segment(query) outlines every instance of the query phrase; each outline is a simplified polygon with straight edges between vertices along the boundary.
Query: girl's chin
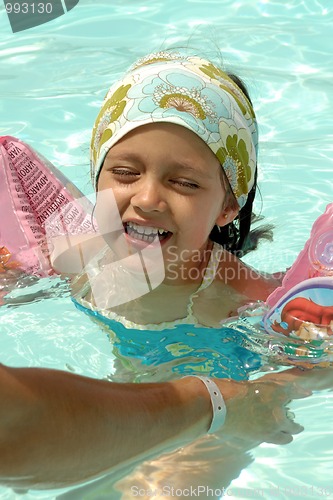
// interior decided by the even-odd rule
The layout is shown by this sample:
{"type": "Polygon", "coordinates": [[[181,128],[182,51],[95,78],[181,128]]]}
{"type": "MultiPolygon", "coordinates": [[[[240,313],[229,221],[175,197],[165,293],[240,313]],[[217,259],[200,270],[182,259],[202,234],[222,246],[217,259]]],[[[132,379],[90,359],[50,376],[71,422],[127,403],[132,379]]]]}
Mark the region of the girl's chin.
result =
{"type": "Polygon", "coordinates": [[[164,280],[165,274],[165,269],[162,246],[157,238],[153,243],[128,237],[127,233],[123,233],[116,238],[105,239],[112,252],[112,266],[117,265],[126,273],[133,276],[133,280],[142,279],[151,283],[151,287],[154,288],[160,284],[164,280]]]}

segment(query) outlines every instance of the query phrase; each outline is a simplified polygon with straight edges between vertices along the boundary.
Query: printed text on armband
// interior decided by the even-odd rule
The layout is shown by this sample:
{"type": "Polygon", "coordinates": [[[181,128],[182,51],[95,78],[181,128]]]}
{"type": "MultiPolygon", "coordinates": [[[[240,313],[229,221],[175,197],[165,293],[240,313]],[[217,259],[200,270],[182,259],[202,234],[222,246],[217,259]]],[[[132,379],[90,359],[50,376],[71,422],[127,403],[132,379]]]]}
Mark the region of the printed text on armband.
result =
{"type": "Polygon", "coordinates": [[[61,206],[66,200],[65,196],[64,195],[60,193],[58,197],[54,200],[54,202],[50,204],[49,208],[42,213],[42,214],[37,217],[38,222],[41,224],[61,206]]]}

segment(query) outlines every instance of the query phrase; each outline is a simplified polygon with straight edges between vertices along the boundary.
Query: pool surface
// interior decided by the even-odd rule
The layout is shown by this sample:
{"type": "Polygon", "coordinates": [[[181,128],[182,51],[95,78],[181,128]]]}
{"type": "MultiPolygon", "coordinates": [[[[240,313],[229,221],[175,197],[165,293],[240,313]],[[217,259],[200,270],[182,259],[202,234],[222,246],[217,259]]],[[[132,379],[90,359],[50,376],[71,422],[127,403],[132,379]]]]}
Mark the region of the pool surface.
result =
{"type": "MultiPolygon", "coordinates": [[[[86,195],[91,192],[88,163],[90,130],[107,89],[135,60],[149,52],[171,47],[192,47],[204,56],[220,61],[245,80],[258,117],[260,137],[259,180],[260,191],[255,206],[256,212],[264,216],[266,222],[274,224],[274,241],[261,244],[259,249],[245,258],[248,263],[259,269],[270,272],[282,270],[291,265],[307,239],[313,222],[333,199],[333,90],[332,47],[333,5],[325,0],[205,0],[170,0],[166,2],[151,0],[80,0],[79,4],[65,15],[41,26],[13,34],[2,3],[0,7],[0,134],[16,136],[32,145],[65,173],[86,195]]],[[[23,284],[11,293],[11,303],[0,308],[2,362],[14,366],[39,366],[64,369],[94,377],[110,377],[118,360],[111,353],[109,338],[99,326],[72,306],[67,285],[58,279],[47,279],[23,284]]],[[[305,430],[288,445],[280,446],[263,444],[251,451],[240,475],[232,480],[225,494],[226,498],[304,498],[333,498],[332,470],[333,466],[333,397],[330,391],[322,391],[302,400],[293,401],[290,407],[305,430]]],[[[16,493],[6,488],[0,488],[0,499],[68,498],[73,499],[134,498],[133,490],[123,482],[125,494],[122,498],[106,483],[87,486],[86,491],[28,492],[16,493]]],[[[152,477],[158,477],[158,464],[151,464],[152,477]]],[[[202,483],[208,482],[203,472],[202,483]]]]}

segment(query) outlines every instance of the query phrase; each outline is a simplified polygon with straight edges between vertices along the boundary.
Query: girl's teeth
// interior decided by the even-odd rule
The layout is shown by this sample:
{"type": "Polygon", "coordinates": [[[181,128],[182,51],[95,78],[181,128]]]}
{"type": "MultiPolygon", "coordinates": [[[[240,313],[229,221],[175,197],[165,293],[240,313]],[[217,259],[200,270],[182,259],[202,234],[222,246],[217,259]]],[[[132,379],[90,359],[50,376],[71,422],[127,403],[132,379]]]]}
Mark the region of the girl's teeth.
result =
{"type": "Polygon", "coordinates": [[[130,222],[126,223],[127,229],[127,233],[133,236],[138,239],[149,242],[153,242],[157,235],[161,236],[165,235],[169,232],[163,229],[147,226],[143,226],[130,222]]]}
{"type": "Polygon", "coordinates": [[[158,228],[146,226],[141,226],[134,223],[127,223],[127,227],[135,231],[140,234],[144,235],[155,236],[158,234],[162,235],[162,234],[168,232],[164,230],[159,228],[158,228]]]}

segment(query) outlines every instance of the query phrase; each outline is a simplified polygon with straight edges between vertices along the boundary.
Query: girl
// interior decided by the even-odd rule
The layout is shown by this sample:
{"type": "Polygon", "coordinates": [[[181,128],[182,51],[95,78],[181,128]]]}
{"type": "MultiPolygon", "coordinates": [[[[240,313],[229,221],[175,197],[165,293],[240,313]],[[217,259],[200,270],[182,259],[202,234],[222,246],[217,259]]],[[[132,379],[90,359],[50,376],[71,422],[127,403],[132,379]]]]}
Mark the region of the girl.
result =
{"type": "MultiPolygon", "coordinates": [[[[238,257],[253,247],[250,232],[252,208],[256,188],[258,131],[252,104],[239,83],[208,61],[175,53],[158,53],[140,60],[121,81],[114,84],[107,94],[93,129],[91,145],[91,178],[98,194],[94,214],[102,238],[79,247],[86,260],[83,271],[74,281],[74,299],[78,307],[110,327],[115,334],[114,341],[121,359],[130,359],[132,374],[119,368],[111,380],[162,380],[174,378],[181,374],[201,373],[243,380],[254,366],[252,359],[250,363],[237,343],[222,334],[220,321],[236,313],[239,307],[251,301],[264,300],[279,282],[261,275],[241,262],[238,257]],[[185,359],[186,367],[181,366],[181,358],[167,358],[165,351],[171,351],[179,345],[190,354],[185,359]],[[156,346],[163,342],[162,338],[167,338],[164,354],[156,354],[156,346]],[[218,330],[220,354],[212,347],[215,341],[214,331],[218,330]],[[194,337],[202,349],[194,347],[194,337]],[[146,343],[149,353],[141,350],[146,343]],[[187,331],[179,331],[182,324],[187,331]]],[[[177,455],[172,454],[143,466],[133,475],[117,483],[116,488],[128,495],[133,485],[149,491],[149,484],[160,492],[169,477],[180,488],[196,484],[198,467],[206,468],[206,478],[210,486],[226,486],[249,460],[245,453],[249,448],[248,442],[236,445],[232,440],[224,439],[223,444],[205,439],[185,448],[177,455]],[[198,465],[189,471],[187,464],[194,460],[198,465]]],[[[59,270],[59,251],[52,265],[59,270]]],[[[107,491],[115,493],[110,483],[107,491]]]]}
{"type": "MultiPolygon", "coordinates": [[[[279,284],[277,280],[263,276],[241,262],[238,258],[255,246],[258,234],[251,235],[250,228],[257,173],[257,149],[258,131],[253,107],[244,87],[236,77],[231,77],[204,59],[166,52],[151,55],[138,61],[125,77],[113,85],[107,94],[93,129],[91,145],[91,177],[97,192],[95,216],[102,238],[80,246],[80,255],[85,255],[85,279],[81,274],[74,284],[75,300],[79,307],[117,328],[120,323],[127,328],[142,330],[171,328],[182,323],[219,328],[221,320],[233,314],[239,306],[254,300],[263,300],[279,284]],[[92,254],[103,247],[102,251],[90,261],[92,254]]],[[[59,272],[70,269],[69,254],[60,246],[53,251],[52,264],[59,272]]]]}

